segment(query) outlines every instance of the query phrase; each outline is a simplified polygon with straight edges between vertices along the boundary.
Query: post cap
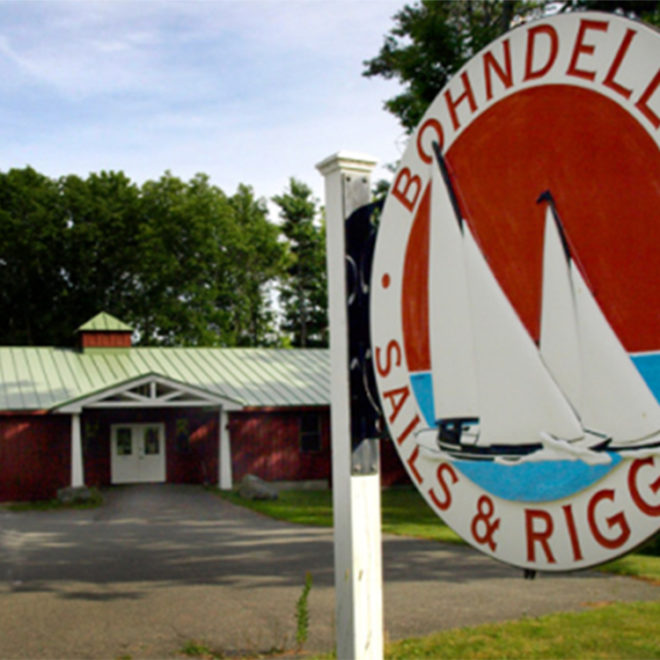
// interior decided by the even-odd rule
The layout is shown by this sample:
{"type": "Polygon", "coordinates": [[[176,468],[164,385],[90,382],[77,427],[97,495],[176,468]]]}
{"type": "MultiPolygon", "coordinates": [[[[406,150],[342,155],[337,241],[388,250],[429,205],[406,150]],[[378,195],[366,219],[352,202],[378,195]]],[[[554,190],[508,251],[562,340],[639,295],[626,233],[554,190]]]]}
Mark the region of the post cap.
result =
{"type": "Polygon", "coordinates": [[[328,176],[334,172],[339,171],[368,174],[374,169],[378,162],[374,157],[360,153],[342,150],[320,161],[316,166],[317,170],[324,176],[328,176]]]}

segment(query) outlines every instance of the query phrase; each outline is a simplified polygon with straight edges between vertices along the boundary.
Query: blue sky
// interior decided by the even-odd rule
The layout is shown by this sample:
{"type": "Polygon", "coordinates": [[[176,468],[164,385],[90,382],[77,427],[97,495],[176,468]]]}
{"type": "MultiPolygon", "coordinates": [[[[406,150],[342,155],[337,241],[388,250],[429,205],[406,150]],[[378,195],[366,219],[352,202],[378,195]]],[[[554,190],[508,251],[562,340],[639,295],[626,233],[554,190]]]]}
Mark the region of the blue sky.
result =
{"type": "Polygon", "coordinates": [[[392,23],[391,17],[405,2],[385,0],[313,0],[63,1],[0,0],[0,170],[29,165],[49,176],[105,170],[121,170],[138,183],[160,177],[166,169],[186,180],[198,172],[206,172],[214,183],[230,195],[239,183],[252,184],[257,195],[268,198],[283,191],[291,175],[303,180],[321,197],[324,184],[313,165],[341,148],[371,154],[384,164],[400,157],[405,137],[396,120],[382,109],[382,101],[396,93],[397,83],[362,77],[363,61],[376,55],[392,23]]]}

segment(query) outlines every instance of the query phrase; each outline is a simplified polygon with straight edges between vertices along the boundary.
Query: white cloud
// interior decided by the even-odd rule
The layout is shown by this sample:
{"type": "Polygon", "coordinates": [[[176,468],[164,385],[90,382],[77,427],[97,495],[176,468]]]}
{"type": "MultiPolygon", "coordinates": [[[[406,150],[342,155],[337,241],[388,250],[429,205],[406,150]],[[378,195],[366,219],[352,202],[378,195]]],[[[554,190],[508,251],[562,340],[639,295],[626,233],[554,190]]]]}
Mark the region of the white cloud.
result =
{"type": "Polygon", "coordinates": [[[361,77],[362,61],[376,55],[394,14],[404,2],[372,1],[228,0],[199,2],[0,2],[0,138],[3,142],[0,169],[29,164],[51,176],[119,168],[137,181],[160,176],[166,168],[185,178],[199,171],[207,172],[215,184],[232,193],[239,181],[252,185],[258,194],[268,196],[282,191],[291,175],[307,181],[320,194],[322,184],[313,164],[341,148],[371,153],[388,163],[399,156],[396,144],[402,132],[394,119],[382,110],[382,100],[395,93],[395,84],[361,77]]]}

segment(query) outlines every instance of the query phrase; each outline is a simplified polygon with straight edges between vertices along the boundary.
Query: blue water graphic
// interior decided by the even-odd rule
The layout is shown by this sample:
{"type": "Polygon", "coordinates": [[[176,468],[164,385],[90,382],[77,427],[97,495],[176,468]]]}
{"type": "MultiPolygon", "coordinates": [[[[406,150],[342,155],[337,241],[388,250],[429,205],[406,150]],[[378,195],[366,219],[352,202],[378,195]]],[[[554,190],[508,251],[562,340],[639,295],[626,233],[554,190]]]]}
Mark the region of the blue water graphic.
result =
{"type": "Polygon", "coordinates": [[[465,476],[491,494],[508,500],[527,502],[545,502],[561,499],[572,495],[592,485],[608,474],[622,459],[616,454],[610,454],[612,462],[606,465],[588,465],[579,460],[573,461],[565,460],[521,463],[508,465],[491,462],[458,460],[453,463],[465,476]]]}
{"type": "Polygon", "coordinates": [[[410,374],[411,385],[419,407],[424,417],[428,427],[433,428],[436,426],[436,422],[434,408],[433,386],[431,372],[417,372],[410,374]]]}
{"type": "MultiPolygon", "coordinates": [[[[507,500],[523,502],[544,502],[556,500],[571,496],[599,481],[622,461],[617,453],[610,453],[611,463],[604,465],[589,465],[579,460],[554,460],[513,464],[503,464],[487,461],[455,460],[454,464],[465,476],[491,494],[507,500]]],[[[418,372],[410,375],[411,385],[419,407],[429,428],[433,428],[436,424],[434,409],[433,382],[431,372],[418,372]]],[[[633,362],[658,401],[660,402],[660,352],[630,355],[633,362]]]]}
{"type": "Polygon", "coordinates": [[[649,353],[645,354],[631,355],[632,360],[656,398],[660,403],[660,353],[649,353]]]}

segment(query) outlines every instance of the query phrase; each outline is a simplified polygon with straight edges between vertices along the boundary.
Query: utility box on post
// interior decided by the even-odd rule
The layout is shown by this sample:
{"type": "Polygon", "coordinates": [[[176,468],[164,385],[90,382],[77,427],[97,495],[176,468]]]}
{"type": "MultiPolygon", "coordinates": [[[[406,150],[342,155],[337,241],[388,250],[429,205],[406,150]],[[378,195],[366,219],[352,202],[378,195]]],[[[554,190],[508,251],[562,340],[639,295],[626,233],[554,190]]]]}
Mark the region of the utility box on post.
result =
{"type": "Polygon", "coordinates": [[[371,269],[377,229],[376,221],[382,207],[382,202],[362,205],[352,213],[345,223],[346,276],[347,280],[346,300],[348,317],[348,364],[350,376],[350,409],[353,474],[374,474],[378,472],[379,454],[378,442],[383,432],[379,399],[376,389],[370,336],[369,301],[371,282],[371,269]]]}

